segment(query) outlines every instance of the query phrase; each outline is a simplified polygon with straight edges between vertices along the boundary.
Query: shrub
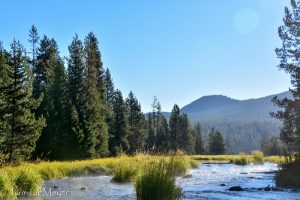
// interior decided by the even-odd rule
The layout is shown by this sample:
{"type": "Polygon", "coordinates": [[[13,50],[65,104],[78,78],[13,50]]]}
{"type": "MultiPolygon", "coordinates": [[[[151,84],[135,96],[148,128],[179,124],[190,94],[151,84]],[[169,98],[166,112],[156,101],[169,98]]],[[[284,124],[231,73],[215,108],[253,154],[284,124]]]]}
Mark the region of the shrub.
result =
{"type": "Polygon", "coordinates": [[[137,200],[176,200],[181,198],[182,192],[180,188],[175,185],[175,179],[174,172],[171,172],[170,169],[173,169],[171,162],[167,162],[162,160],[160,161],[151,163],[146,167],[140,175],[136,177],[134,186],[135,186],[137,200]]]}
{"type": "Polygon", "coordinates": [[[137,171],[137,170],[136,166],[132,165],[131,165],[128,163],[120,163],[122,164],[117,164],[114,166],[113,166],[111,170],[113,175],[112,181],[115,182],[122,183],[126,182],[130,182],[132,178],[133,178],[137,171]]]}
{"type": "Polygon", "coordinates": [[[239,157],[234,159],[230,160],[230,162],[235,164],[238,165],[248,165],[249,163],[249,162],[246,155],[244,153],[240,153],[239,157]]]}
{"type": "Polygon", "coordinates": [[[0,198],[1,200],[8,199],[12,199],[10,200],[16,199],[16,195],[14,195],[14,186],[12,181],[6,173],[0,172],[0,198]]]}
{"type": "Polygon", "coordinates": [[[285,164],[282,165],[282,169],[276,174],[275,179],[276,185],[282,187],[296,188],[300,188],[300,160],[285,164]]]}
{"type": "Polygon", "coordinates": [[[22,169],[17,173],[14,181],[17,188],[18,192],[31,192],[35,193],[39,191],[42,185],[43,181],[41,176],[36,170],[28,168],[24,168],[26,169],[22,169]]]}
{"type": "Polygon", "coordinates": [[[251,154],[252,155],[254,160],[254,164],[263,164],[264,163],[263,158],[264,155],[263,154],[261,151],[252,151],[251,154]]]}
{"type": "Polygon", "coordinates": [[[189,169],[191,165],[190,164],[190,160],[183,156],[173,156],[167,161],[168,163],[167,168],[168,166],[168,170],[173,176],[177,176],[184,175],[188,169],[189,169]]]}

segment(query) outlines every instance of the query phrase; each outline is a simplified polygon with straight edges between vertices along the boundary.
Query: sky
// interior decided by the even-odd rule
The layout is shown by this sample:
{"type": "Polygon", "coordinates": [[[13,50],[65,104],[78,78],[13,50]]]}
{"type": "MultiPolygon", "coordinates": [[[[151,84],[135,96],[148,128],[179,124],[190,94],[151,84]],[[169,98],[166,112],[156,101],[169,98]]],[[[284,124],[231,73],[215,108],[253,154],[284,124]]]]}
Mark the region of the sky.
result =
{"type": "Polygon", "coordinates": [[[7,49],[14,38],[19,39],[28,49],[28,31],[32,24],[36,26],[40,35],[45,34],[49,37],[54,37],[58,44],[62,56],[68,56],[68,47],[76,32],[82,40],[91,30],[98,38],[104,66],[109,68],[112,74],[116,88],[120,89],[125,98],[131,90],[140,102],[144,112],[150,111],[154,94],[158,98],[164,111],[170,111],[175,103],[182,107],[202,96],[220,94],[239,99],[257,98],[286,91],[290,87],[289,76],[276,68],[279,62],[274,50],[282,45],[277,33],[278,28],[282,23],[284,8],[290,2],[286,0],[170,0],[78,0],[54,0],[50,1],[30,0],[25,1],[11,0],[0,0],[0,40],[7,49]]]}

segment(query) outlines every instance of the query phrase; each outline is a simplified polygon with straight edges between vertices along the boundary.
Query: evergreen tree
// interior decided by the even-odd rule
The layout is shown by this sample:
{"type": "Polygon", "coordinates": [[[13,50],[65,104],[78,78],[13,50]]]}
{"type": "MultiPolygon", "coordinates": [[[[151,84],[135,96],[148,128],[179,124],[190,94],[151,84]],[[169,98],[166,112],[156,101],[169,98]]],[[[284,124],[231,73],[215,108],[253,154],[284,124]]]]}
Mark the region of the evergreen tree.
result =
{"type": "Polygon", "coordinates": [[[47,127],[48,133],[44,134],[51,136],[44,138],[48,144],[49,149],[46,150],[45,153],[49,151],[50,152],[49,158],[57,160],[76,158],[75,154],[77,147],[72,146],[75,137],[69,125],[69,121],[71,120],[69,116],[69,100],[67,92],[67,88],[66,75],[63,61],[57,53],[57,62],[54,68],[54,73],[53,82],[49,89],[49,103],[48,108],[47,127]]]}
{"type": "Polygon", "coordinates": [[[33,78],[23,46],[18,42],[14,40],[11,46],[11,51],[9,55],[8,65],[7,66],[2,50],[1,59],[4,64],[1,68],[1,71],[4,71],[0,79],[2,83],[0,87],[1,100],[0,115],[0,120],[1,124],[0,128],[1,138],[1,153],[8,162],[13,162],[29,158],[35,147],[35,144],[40,135],[42,130],[45,125],[45,121],[42,117],[36,118],[32,111],[33,109],[37,108],[39,102],[31,98],[32,94],[32,82],[33,78]]]}
{"type": "Polygon", "coordinates": [[[39,36],[37,30],[37,28],[33,25],[32,25],[30,30],[29,31],[29,35],[30,39],[28,40],[31,44],[32,48],[31,49],[32,56],[31,63],[33,67],[35,67],[36,53],[36,48],[39,40],[39,36]]]}
{"type": "Polygon", "coordinates": [[[112,107],[114,93],[115,91],[114,84],[112,79],[111,74],[108,68],[105,71],[105,79],[106,95],[106,99],[110,107],[112,107]]]}
{"type": "Polygon", "coordinates": [[[201,132],[201,126],[199,122],[197,123],[196,124],[193,129],[194,141],[195,139],[194,153],[199,155],[204,154],[205,154],[205,150],[204,143],[201,132]]]}
{"type": "Polygon", "coordinates": [[[86,105],[85,103],[86,109],[86,118],[85,123],[86,137],[84,141],[85,150],[88,154],[88,156],[99,156],[103,157],[108,155],[108,128],[106,122],[107,113],[107,109],[105,99],[105,85],[103,65],[101,60],[101,56],[99,48],[97,39],[93,33],[89,33],[85,39],[85,62],[87,74],[86,79],[86,105]]]}
{"type": "Polygon", "coordinates": [[[63,98],[65,94],[65,90],[56,84],[61,84],[57,78],[62,79],[66,78],[62,75],[63,77],[58,77],[58,67],[61,71],[64,68],[63,63],[59,56],[58,46],[55,40],[44,36],[41,41],[37,53],[36,65],[33,69],[34,75],[35,77],[33,85],[33,98],[40,98],[42,97],[40,106],[36,110],[35,112],[37,116],[45,116],[47,126],[43,130],[41,135],[37,142],[37,145],[34,154],[35,157],[42,157],[46,156],[50,159],[56,159],[62,155],[56,141],[61,141],[62,127],[65,127],[64,122],[65,117],[61,116],[64,114],[64,110],[58,110],[62,108],[64,103],[61,98],[63,98]],[[57,119],[57,115],[62,118],[57,119]],[[63,90],[55,90],[59,88],[63,90]]]}
{"type": "Polygon", "coordinates": [[[192,133],[190,127],[190,123],[187,114],[184,113],[180,115],[179,126],[179,135],[177,143],[178,144],[178,148],[185,151],[185,152],[190,154],[194,153],[194,143],[192,133]]]}
{"type": "Polygon", "coordinates": [[[126,104],[128,116],[128,126],[129,124],[128,140],[130,147],[129,153],[134,153],[134,152],[142,150],[144,148],[145,136],[145,120],[144,115],[141,110],[141,107],[138,101],[132,92],[130,91],[128,98],[126,100],[126,104]]]}
{"type": "Polygon", "coordinates": [[[129,133],[128,126],[128,122],[126,106],[123,98],[122,95],[121,91],[117,90],[114,94],[113,109],[113,120],[112,125],[113,127],[110,145],[111,147],[111,154],[116,155],[123,152],[127,152],[129,149],[128,135],[129,133]]]}
{"type": "Polygon", "coordinates": [[[178,142],[180,138],[179,132],[180,122],[180,110],[178,106],[178,105],[175,104],[173,107],[171,114],[169,123],[170,131],[171,149],[173,150],[177,150],[179,146],[178,143],[178,142]]]}
{"type": "MultiPolygon", "coordinates": [[[[34,79],[33,86],[33,96],[34,98],[38,98],[42,95],[46,95],[49,84],[53,81],[54,67],[56,64],[57,49],[57,45],[54,39],[50,40],[47,36],[43,35],[45,36],[41,39],[39,48],[37,50],[36,60],[35,65],[33,68],[34,79]]],[[[42,104],[39,108],[36,113],[38,116],[42,115],[44,111],[43,110],[45,105],[42,104]]],[[[43,101],[46,102],[46,100],[43,101]]]]}
{"type": "Polygon", "coordinates": [[[147,149],[153,151],[155,148],[155,141],[156,139],[153,120],[154,121],[153,113],[149,112],[151,113],[148,113],[147,118],[147,134],[146,143],[147,149]]]}
{"type": "MultiPolygon", "coordinates": [[[[84,64],[84,50],[83,45],[77,34],[76,34],[69,48],[68,70],[67,77],[67,83],[68,93],[70,97],[70,102],[69,106],[70,114],[70,121],[73,123],[69,123],[71,127],[70,128],[73,132],[72,134],[78,139],[73,143],[78,145],[77,148],[78,152],[80,152],[80,157],[86,156],[85,150],[83,146],[83,141],[89,141],[85,136],[85,132],[84,128],[85,122],[85,101],[86,103],[85,96],[85,74],[86,72],[84,64]]],[[[93,153],[93,147],[90,152],[93,153]]]]}
{"type": "Polygon", "coordinates": [[[209,140],[208,138],[209,144],[209,153],[213,155],[216,155],[225,154],[225,148],[224,139],[222,135],[219,131],[215,131],[212,127],[210,134],[209,132],[209,140]]]}
{"type": "Polygon", "coordinates": [[[279,27],[278,31],[280,39],[282,40],[282,47],[276,49],[277,56],[280,60],[280,64],[278,66],[279,69],[283,70],[289,74],[291,79],[292,88],[290,90],[293,96],[293,99],[279,99],[276,97],[272,100],[276,104],[283,109],[276,113],[272,113],[272,116],[282,121],[283,125],[280,135],[281,140],[286,143],[288,148],[288,152],[290,156],[290,160],[293,160],[293,153],[296,159],[300,159],[300,76],[299,53],[299,49],[300,45],[299,41],[300,37],[299,35],[300,23],[299,12],[300,14],[300,2],[295,0],[291,0],[291,6],[292,10],[285,8],[284,25],[279,27]]]}
{"type": "Polygon", "coordinates": [[[160,124],[156,138],[156,142],[157,146],[159,152],[166,152],[170,150],[170,133],[168,123],[166,119],[163,115],[161,115],[160,122],[160,124]]]}

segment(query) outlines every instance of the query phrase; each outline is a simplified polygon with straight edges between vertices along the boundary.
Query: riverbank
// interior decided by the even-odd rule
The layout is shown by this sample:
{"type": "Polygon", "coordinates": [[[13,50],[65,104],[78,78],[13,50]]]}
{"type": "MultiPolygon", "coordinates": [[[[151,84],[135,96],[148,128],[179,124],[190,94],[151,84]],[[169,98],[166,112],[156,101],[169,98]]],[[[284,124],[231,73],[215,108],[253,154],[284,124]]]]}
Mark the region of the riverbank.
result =
{"type": "MultiPolygon", "coordinates": [[[[183,194],[182,200],[213,199],[216,200],[253,200],[258,199],[262,200],[279,199],[299,200],[300,191],[291,189],[277,188],[274,181],[275,171],[278,170],[278,165],[273,163],[266,162],[262,165],[246,165],[224,164],[199,164],[198,168],[188,170],[185,176],[176,177],[176,186],[180,188],[183,194]],[[229,188],[239,186],[244,189],[242,191],[230,191],[229,188]]],[[[73,177],[62,179],[45,181],[43,187],[45,192],[39,197],[26,197],[20,199],[25,200],[58,200],[57,196],[62,195],[60,199],[69,200],[104,200],[137,200],[136,195],[135,184],[131,182],[119,184],[111,181],[112,176],[100,175],[102,176],[73,177]],[[50,190],[57,193],[53,197],[47,196],[50,190]]]]}
{"type": "Polygon", "coordinates": [[[45,180],[60,179],[68,177],[100,175],[112,175],[112,181],[120,183],[129,182],[141,171],[148,166],[155,162],[163,161],[171,163],[176,175],[183,175],[189,168],[198,167],[198,162],[187,156],[159,156],[139,155],[132,157],[124,156],[112,158],[107,158],[81,161],[59,162],[49,162],[29,163],[25,163],[19,166],[8,166],[0,169],[0,199],[16,199],[18,195],[37,193],[45,180]]]}
{"type": "MultiPolygon", "coordinates": [[[[120,183],[129,182],[140,172],[152,163],[161,160],[168,162],[172,159],[172,163],[177,175],[182,175],[190,168],[197,168],[199,165],[198,161],[203,162],[213,161],[220,162],[228,162],[237,163],[244,159],[250,160],[254,159],[254,155],[205,155],[183,156],[153,156],[141,154],[133,157],[124,156],[112,158],[106,158],[90,160],[62,162],[48,162],[28,163],[24,163],[18,166],[7,166],[0,169],[0,199],[16,199],[19,194],[26,193],[37,193],[40,189],[44,181],[69,177],[104,175],[108,175],[112,176],[112,181],[120,183]]],[[[281,159],[273,157],[272,160],[276,160],[278,161],[281,159]]],[[[263,158],[267,160],[271,158],[263,158]]]]}

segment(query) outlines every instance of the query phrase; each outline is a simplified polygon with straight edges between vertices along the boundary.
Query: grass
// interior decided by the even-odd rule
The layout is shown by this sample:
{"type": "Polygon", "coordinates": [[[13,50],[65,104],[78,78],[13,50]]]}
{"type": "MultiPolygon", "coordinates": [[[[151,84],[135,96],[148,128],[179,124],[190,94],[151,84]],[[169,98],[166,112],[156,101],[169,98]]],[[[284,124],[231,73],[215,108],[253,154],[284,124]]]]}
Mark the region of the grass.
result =
{"type": "Polygon", "coordinates": [[[174,170],[178,167],[178,163],[173,159],[167,161],[163,160],[155,161],[146,167],[136,178],[134,186],[135,186],[137,200],[176,200],[181,198],[182,192],[180,188],[175,185],[175,181],[174,170]]]}
{"type": "Polygon", "coordinates": [[[0,199],[14,199],[17,197],[14,194],[14,186],[13,182],[8,175],[8,174],[0,172],[0,199]]]}
{"type": "Polygon", "coordinates": [[[256,164],[263,164],[263,162],[271,162],[279,164],[281,164],[285,162],[285,160],[284,156],[270,156],[264,157],[262,152],[258,151],[255,151],[251,152],[251,155],[249,154],[240,153],[239,155],[194,155],[190,156],[192,159],[207,163],[231,163],[241,165],[246,165],[251,163],[256,164]]]}
{"type": "Polygon", "coordinates": [[[25,169],[23,169],[17,172],[15,177],[14,178],[14,182],[18,192],[26,192],[31,193],[29,192],[35,193],[39,191],[43,182],[42,176],[33,169],[27,168],[25,169]]]}
{"type": "MultiPolygon", "coordinates": [[[[154,156],[139,154],[133,157],[123,156],[117,157],[78,161],[60,162],[52,162],[24,163],[18,166],[8,166],[0,168],[0,199],[13,199],[17,198],[14,191],[19,192],[29,191],[33,192],[38,190],[42,185],[44,180],[59,179],[66,177],[99,175],[113,175],[112,181],[119,182],[125,182],[132,181],[146,169],[154,163],[164,162],[168,162],[169,170],[172,176],[177,176],[184,175],[189,168],[199,168],[199,162],[218,162],[244,164],[253,163],[258,160],[261,161],[261,154],[253,153],[253,155],[200,155],[186,156],[182,155],[170,156],[154,156]]],[[[281,163],[285,160],[283,157],[275,156],[262,158],[264,161],[271,162],[281,163]]]]}
{"type": "Polygon", "coordinates": [[[133,157],[123,156],[111,158],[105,158],[99,159],[78,161],[62,162],[48,162],[28,163],[24,163],[18,166],[7,166],[0,169],[0,199],[15,199],[17,196],[12,197],[14,190],[18,192],[37,192],[41,187],[44,180],[59,179],[66,177],[81,176],[102,175],[104,174],[113,176],[112,181],[122,183],[131,181],[146,168],[154,163],[161,162],[165,162],[169,163],[169,170],[173,177],[174,176],[184,175],[189,168],[199,166],[197,161],[193,160],[187,156],[154,156],[139,154],[133,157]]]}

